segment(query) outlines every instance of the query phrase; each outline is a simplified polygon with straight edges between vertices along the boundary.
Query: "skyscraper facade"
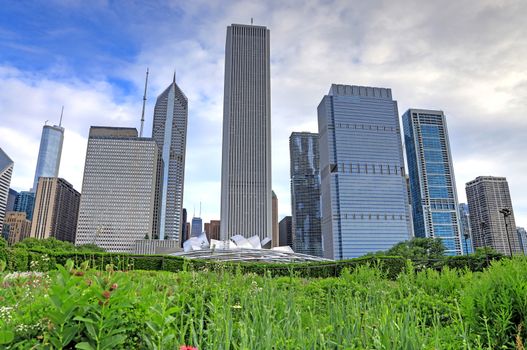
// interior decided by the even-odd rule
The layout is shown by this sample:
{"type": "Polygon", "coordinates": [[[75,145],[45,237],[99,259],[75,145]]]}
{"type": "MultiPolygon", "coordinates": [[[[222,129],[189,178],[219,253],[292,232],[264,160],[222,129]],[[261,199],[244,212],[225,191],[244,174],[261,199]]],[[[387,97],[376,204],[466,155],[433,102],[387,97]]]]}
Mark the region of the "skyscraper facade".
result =
{"type": "Polygon", "coordinates": [[[156,100],[154,112],[152,136],[160,150],[164,166],[162,173],[162,179],[160,193],[161,200],[160,215],[160,239],[169,239],[179,240],[183,224],[182,217],[184,185],[184,177],[188,113],[188,102],[187,98],[177,84],[174,73],[173,81],[156,100]]]}
{"type": "Polygon", "coordinates": [[[12,173],[14,164],[13,162],[4,151],[0,147],[0,230],[4,229],[3,228],[4,220],[6,214],[6,210],[8,199],[11,180],[12,173]]]}
{"type": "Polygon", "coordinates": [[[201,218],[202,217],[193,217],[191,223],[191,237],[198,237],[202,234],[203,230],[203,222],[201,218]]]}
{"type": "Polygon", "coordinates": [[[279,226],[278,217],[278,200],[276,195],[274,191],[272,191],[272,247],[280,246],[279,245],[279,231],[278,224],[279,226]]]}
{"type": "Polygon", "coordinates": [[[272,236],[271,171],[271,123],[270,100],[270,34],[266,27],[260,26],[232,24],[227,29],[225,69],[222,163],[221,192],[221,238],[226,239],[238,234],[248,237],[257,235],[262,239],[272,236]]]}
{"type": "Polygon", "coordinates": [[[288,246],[292,247],[293,243],[292,228],[292,216],[285,216],[279,223],[279,242],[278,246],[288,246]]]}
{"type": "Polygon", "coordinates": [[[470,215],[470,221],[474,248],[485,247],[490,247],[505,255],[517,254],[522,252],[516,231],[516,227],[511,199],[508,184],[506,178],[502,177],[486,176],[480,176],[466,184],[466,192],[470,215]],[[507,210],[509,215],[504,216],[500,211],[507,210]]]}
{"type": "Polygon", "coordinates": [[[205,231],[207,235],[207,237],[209,241],[213,239],[218,240],[220,240],[220,220],[212,220],[208,223],[205,223],[205,231]]]}
{"type": "Polygon", "coordinates": [[[10,188],[8,193],[8,197],[6,209],[6,212],[14,211],[15,202],[17,197],[19,193],[11,188],[10,188]]]}
{"type": "Polygon", "coordinates": [[[36,192],[39,177],[57,177],[58,175],[61,157],[64,135],[64,128],[59,125],[59,126],[44,125],[43,127],[35,174],[33,183],[32,192],[36,192]]]}
{"type": "Polygon", "coordinates": [[[463,251],[462,247],[457,195],[454,172],[445,115],[442,111],[417,109],[410,109],[402,116],[403,122],[405,145],[409,172],[413,211],[412,215],[414,233],[416,237],[425,237],[440,238],[445,246],[445,255],[461,255],[463,251]]]}
{"type": "Polygon", "coordinates": [[[74,243],[77,224],[80,200],[80,193],[74,189],[72,185],[64,179],[55,177],[40,177],[36,192],[34,212],[31,229],[31,237],[42,239],[53,237],[62,241],[68,241],[74,243]]]}
{"type": "Polygon", "coordinates": [[[7,227],[7,240],[10,245],[16,244],[21,241],[30,236],[31,228],[31,221],[26,218],[26,212],[8,212],[5,217],[5,223],[7,227]]]}
{"type": "Polygon", "coordinates": [[[521,227],[517,227],[517,229],[518,239],[524,255],[527,255],[527,232],[525,228],[521,227]]]}
{"type": "Polygon", "coordinates": [[[461,233],[462,247],[464,254],[470,254],[474,252],[472,241],[472,236],[470,224],[470,217],[468,205],[465,203],[459,203],[459,213],[460,225],[461,233]]]}
{"type": "Polygon", "coordinates": [[[15,200],[13,211],[20,212],[26,212],[26,218],[31,221],[33,216],[34,207],[35,199],[35,193],[30,191],[21,191],[17,196],[15,200]]]}
{"type": "Polygon", "coordinates": [[[319,146],[318,134],[306,132],[293,132],[289,138],[290,156],[291,193],[292,211],[292,222],[293,250],[299,253],[322,256],[322,249],[320,201],[319,146]]]}
{"type": "Polygon", "coordinates": [[[395,244],[410,238],[410,217],[397,107],[397,102],[392,99],[391,89],[333,84],[318,106],[319,141],[320,155],[322,228],[324,258],[341,259],[357,257],[367,253],[391,248],[395,244]]]}
{"type": "Polygon", "coordinates": [[[157,192],[160,179],[161,157],[156,142],[150,138],[138,138],[136,128],[91,127],[89,135],[80,205],[75,244],[95,244],[104,248],[110,252],[133,252],[135,240],[156,238],[159,228],[157,212],[159,208],[157,192]]]}

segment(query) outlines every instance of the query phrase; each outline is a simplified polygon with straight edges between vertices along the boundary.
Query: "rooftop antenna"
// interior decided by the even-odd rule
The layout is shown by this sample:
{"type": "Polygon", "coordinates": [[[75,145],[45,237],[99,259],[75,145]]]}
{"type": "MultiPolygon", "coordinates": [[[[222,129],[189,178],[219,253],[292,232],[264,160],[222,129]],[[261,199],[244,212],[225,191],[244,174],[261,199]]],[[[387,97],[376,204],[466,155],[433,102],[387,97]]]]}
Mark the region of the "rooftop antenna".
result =
{"type": "Polygon", "coordinates": [[[147,67],[146,73],[145,86],[143,100],[142,112],[141,119],[140,133],[139,135],[141,138],[143,134],[144,122],[145,106],[147,98],[146,99],[147,87],[148,77],[149,73],[149,69],[147,67]]]}
{"type": "Polygon", "coordinates": [[[176,69],[174,69],[173,81],[174,85],[176,81],[176,69]]]}
{"type": "Polygon", "coordinates": [[[46,126],[48,124],[46,123],[50,120],[46,120],[45,123],[46,126]]]}
{"type": "Polygon", "coordinates": [[[62,120],[63,116],[64,106],[62,106],[62,107],[59,123],[59,127],[61,127],[62,120]]]}
{"type": "Polygon", "coordinates": [[[200,200],[200,205],[199,216],[201,219],[201,202],[200,200]]]}
{"type": "Polygon", "coordinates": [[[251,16],[251,25],[253,25],[253,18],[251,16]]]}

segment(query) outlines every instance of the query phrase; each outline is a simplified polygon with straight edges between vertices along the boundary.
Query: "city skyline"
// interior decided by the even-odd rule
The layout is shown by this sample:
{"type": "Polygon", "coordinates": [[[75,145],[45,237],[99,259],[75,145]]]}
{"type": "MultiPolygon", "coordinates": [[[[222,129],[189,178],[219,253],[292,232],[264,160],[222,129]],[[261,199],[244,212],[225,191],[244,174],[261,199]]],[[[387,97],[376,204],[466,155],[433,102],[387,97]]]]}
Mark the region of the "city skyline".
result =
{"type": "Polygon", "coordinates": [[[405,16],[404,25],[395,20],[413,2],[364,4],[354,5],[343,2],[325,5],[316,1],[300,6],[253,3],[241,7],[235,2],[209,6],[202,3],[171,5],[167,3],[145,8],[129,5],[117,19],[118,5],[96,3],[88,7],[73,3],[35,4],[26,7],[13,2],[0,10],[7,20],[0,25],[4,35],[0,45],[0,79],[6,89],[1,101],[4,111],[0,125],[1,145],[15,162],[11,186],[17,190],[29,190],[33,179],[42,124],[47,119],[58,124],[60,108],[64,104],[65,141],[60,174],[81,191],[82,170],[89,125],[134,126],[139,129],[145,67],[152,69],[148,92],[145,130],[149,130],[156,95],[160,93],[176,67],[180,84],[190,100],[185,205],[187,209],[200,199],[205,205],[204,220],[219,219],[224,36],[226,26],[232,23],[248,23],[251,17],[272,30],[271,52],[273,132],[273,187],[279,199],[279,217],[290,214],[289,160],[286,154],[288,135],[293,131],[316,131],[316,104],[331,82],[391,87],[401,111],[413,106],[443,110],[449,117],[449,129],[460,202],[465,202],[463,184],[480,175],[504,176],[508,178],[517,224],[524,227],[527,220],[527,194],[526,163],[520,162],[523,139],[527,126],[520,116],[526,113],[524,106],[526,63],[521,59],[527,36],[520,14],[525,12],[526,3],[509,1],[503,6],[474,2],[444,6],[423,3],[417,16],[405,16]],[[79,17],[100,18],[89,26],[75,22],[79,17]],[[10,18],[34,23],[24,30],[10,18]],[[65,45],[70,48],[68,56],[56,49],[65,45]],[[330,24],[326,18],[331,13],[340,14],[330,24]],[[20,104],[20,95],[33,103],[20,104]],[[103,29],[108,36],[96,41],[103,29]],[[120,28],[111,34],[108,28],[120,28]]]}

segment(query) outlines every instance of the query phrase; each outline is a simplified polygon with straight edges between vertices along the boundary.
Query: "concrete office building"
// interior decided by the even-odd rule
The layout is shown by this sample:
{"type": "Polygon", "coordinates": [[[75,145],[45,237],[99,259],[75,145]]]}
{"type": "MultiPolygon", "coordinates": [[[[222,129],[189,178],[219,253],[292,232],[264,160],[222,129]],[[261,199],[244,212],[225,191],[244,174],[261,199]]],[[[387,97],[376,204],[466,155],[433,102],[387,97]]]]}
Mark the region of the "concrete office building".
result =
{"type": "Polygon", "coordinates": [[[293,132],[289,139],[290,159],[291,192],[292,214],[292,223],[293,249],[296,253],[300,253],[318,256],[322,257],[321,217],[320,208],[320,186],[319,163],[319,145],[318,134],[306,132],[293,132]]]}
{"type": "Polygon", "coordinates": [[[445,255],[459,255],[463,253],[456,186],[446,120],[444,113],[436,110],[410,109],[402,117],[403,123],[406,153],[408,164],[413,213],[412,212],[413,226],[415,237],[425,237],[440,238],[446,248],[445,255]]]}
{"type": "Polygon", "coordinates": [[[34,179],[33,186],[31,190],[34,193],[37,189],[38,181],[39,177],[57,177],[58,175],[61,157],[64,135],[64,129],[59,122],[59,126],[44,125],[43,127],[40,145],[34,179]]]}
{"type": "Polygon", "coordinates": [[[238,234],[247,238],[257,234],[261,240],[267,237],[272,238],[271,137],[270,84],[270,33],[266,27],[260,26],[232,24],[227,29],[225,69],[222,163],[221,192],[221,236],[224,240],[238,234]]]}
{"type": "Polygon", "coordinates": [[[5,218],[5,224],[7,227],[7,239],[9,244],[12,245],[21,241],[26,238],[30,237],[31,227],[31,221],[26,218],[26,212],[7,212],[5,218]]]}
{"type": "Polygon", "coordinates": [[[318,106],[319,141],[320,155],[322,226],[324,257],[332,259],[343,259],[361,256],[367,253],[390,249],[394,244],[410,239],[411,225],[397,107],[397,102],[392,100],[391,89],[333,84],[318,106]]]}
{"type": "Polygon", "coordinates": [[[211,239],[220,240],[220,220],[212,220],[208,223],[205,223],[205,230],[207,237],[208,240],[211,241],[211,239]]]}
{"type": "Polygon", "coordinates": [[[21,191],[17,196],[14,204],[13,211],[20,212],[26,212],[26,218],[31,221],[33,216],[34,207],[35,199],[35,193],[30,191],[21,191]]]}
{"type": "Polygon", "coordinates": [[[292,247],[293,245],[292,218],[292,216],[285,216],[279,223],[279,242],[278,246],[287,246],[292,247]]]}
{"type": "Polygon", "coordinates": [[[175,74],[173,81],[156,100],[154,112],[152,136],[158,146],[162,156],[164,167],[162,173],[160,220],[160,239],[179,240],[183,224],[182,217],[184,185],[184,177],[188,113],[188,99],[176,83],[175,74]]]}
{"type": "Polygon", "coordinates": [[[485,247],[490,247],[505,255],[522,253],[522,251],[516,230],[513,208],[508,185],[506,178],[502,177],[486,176],[480,176],[466,184],[466,192],[470,215],[470,221],[474,248],[485,247]],[[509,211],[505,217],[501,211],[509,211]]]}
{"type": "Polygon", "coordinates": [[[0,230],[4,229],[3,228],[4,220],[6,214],[6,210],[8,199],[10,186],[14,163],[13,162],[4,151],[0,147],[0,230]]]}
{"type": "Polygon", "coordinates": [[[51,237],[64,241],[75,243],[75,236],[77,224],[80,200],[81,194],[74,189],[72,185],[64,179],[53,177],[40,177],[37,187],[35,202],[35,206],[31,230],[31,237],[39,239],[45,239],[51,237]]]}
{"type": "Polygon", "coordinates": [[[104,127],[91,127],[88,142],[75,245],[95,244],[111,252],[133,252],[135,240],[151,239],[158,236],[159,184],[162,166],[162,159],[156,143],[152,138],[139,138],[135,128],[104,127]]]}

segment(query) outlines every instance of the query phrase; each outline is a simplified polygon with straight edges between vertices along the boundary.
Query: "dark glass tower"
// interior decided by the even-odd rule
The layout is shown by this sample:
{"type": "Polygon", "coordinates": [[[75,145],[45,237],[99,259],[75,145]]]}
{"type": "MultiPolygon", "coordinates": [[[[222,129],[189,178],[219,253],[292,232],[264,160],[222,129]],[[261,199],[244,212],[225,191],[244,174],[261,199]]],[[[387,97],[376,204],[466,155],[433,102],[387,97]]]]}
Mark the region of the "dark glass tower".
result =
{"type": "Polygon", "coordinates": [[[306,132],[293,132],[289,138],[290,154],[291,197],[292,205],[292,224],[293,250],[299,253],[322,256],[321,224],[320,201],[319,151],[318,134],[306,132]]]}

